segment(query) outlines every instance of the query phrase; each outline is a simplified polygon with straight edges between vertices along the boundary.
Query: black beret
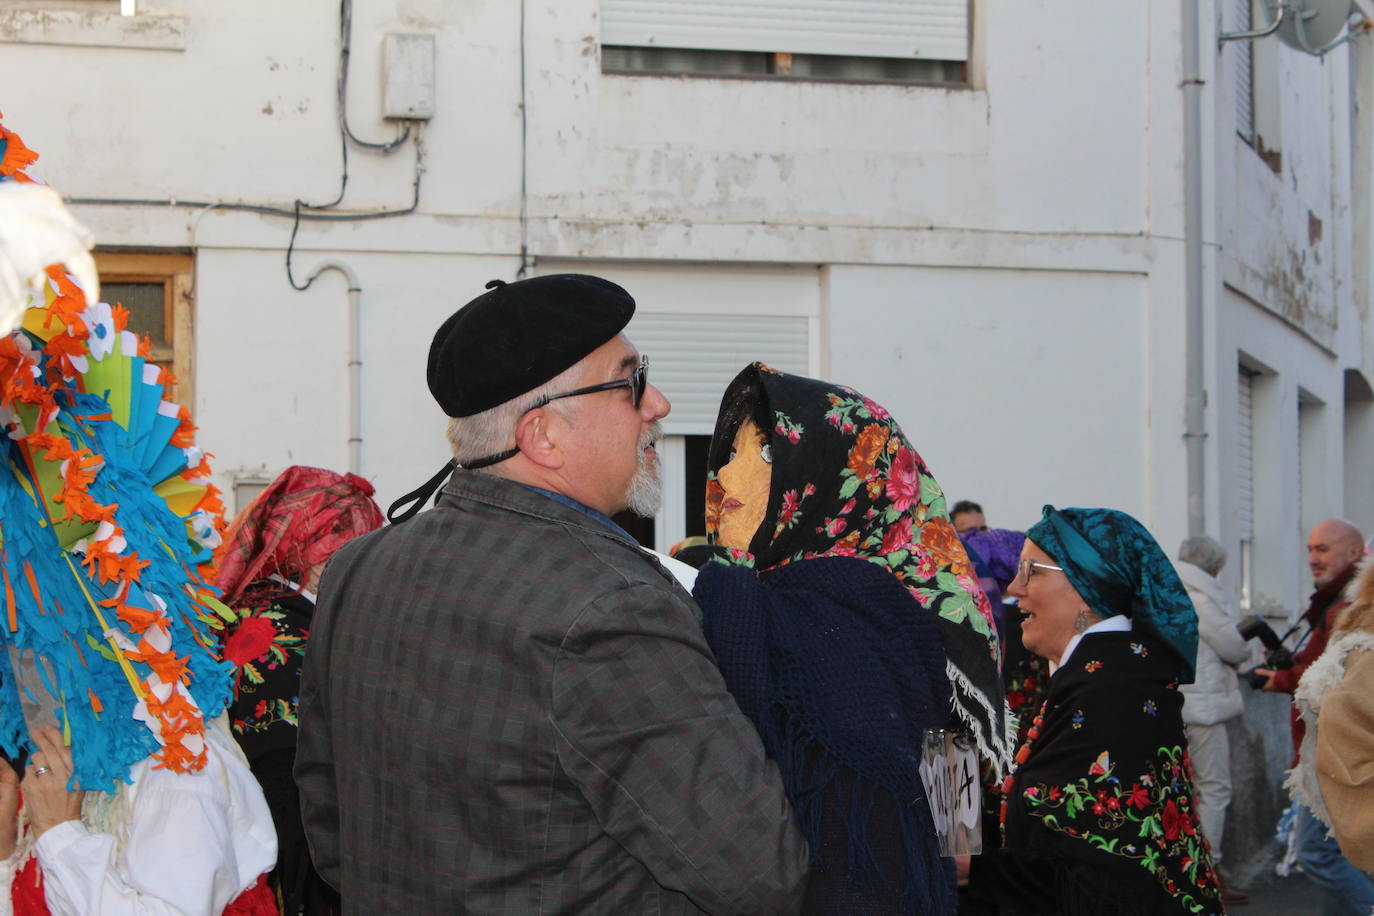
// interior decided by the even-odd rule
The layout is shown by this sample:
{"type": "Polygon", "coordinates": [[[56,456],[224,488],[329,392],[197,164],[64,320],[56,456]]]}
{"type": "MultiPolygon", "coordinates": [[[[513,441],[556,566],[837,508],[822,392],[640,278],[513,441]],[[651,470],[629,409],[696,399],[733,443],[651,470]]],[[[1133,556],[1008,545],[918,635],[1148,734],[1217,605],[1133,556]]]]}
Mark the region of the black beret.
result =
{"type": "Polygon", "coordinates": [[[633,298],[617,284],[590,275],[562,274],[528,278],[508,284],[495,279],[487,284],[487,291],[454,313],[439,327],[429,350],[427,379],[430,392],[449,417],[467,417],[495,407],[548,382],[618,334],[628,323],[636,310],[633,298]]]}

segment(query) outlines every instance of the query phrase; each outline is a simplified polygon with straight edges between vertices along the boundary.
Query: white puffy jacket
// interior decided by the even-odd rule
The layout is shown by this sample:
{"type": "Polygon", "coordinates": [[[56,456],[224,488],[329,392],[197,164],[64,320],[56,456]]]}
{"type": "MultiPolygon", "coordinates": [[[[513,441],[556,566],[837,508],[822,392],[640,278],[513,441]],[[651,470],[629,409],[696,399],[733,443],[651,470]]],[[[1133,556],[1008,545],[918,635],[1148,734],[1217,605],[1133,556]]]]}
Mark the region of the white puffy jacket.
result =
{"type": "Polygon", "coordinates": [[[1211,725],[1243,714],[1243,704],[1235,666],[1249,659],[1249,647],[1236,629],[1237,618],[1217,579],[1191,563],[1176,561],[1175,567],[1196,608],[1199,627],[1199,639],[1194,683],[1181,686],[1186,701],[1182,712],[1184,723],[1194,725],[1211,725]]]}

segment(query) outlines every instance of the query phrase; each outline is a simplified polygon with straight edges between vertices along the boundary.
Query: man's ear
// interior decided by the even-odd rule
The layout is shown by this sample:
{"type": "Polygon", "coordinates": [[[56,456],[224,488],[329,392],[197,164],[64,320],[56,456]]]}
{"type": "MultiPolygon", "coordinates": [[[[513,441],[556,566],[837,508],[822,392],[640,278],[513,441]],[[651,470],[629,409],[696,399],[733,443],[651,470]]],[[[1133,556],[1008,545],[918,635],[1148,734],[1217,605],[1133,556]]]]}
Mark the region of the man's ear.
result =
{"type": "Polygon", "coordinates": [[[516,428],[516,441],[523,455],[540,467],[552,470],[556,470],[562,467],[565,459],[558,442],[556,431],[551,437],[550,430],[558,421],[557,415],[542,408],[538,408],[523,415],[516,428]]]}

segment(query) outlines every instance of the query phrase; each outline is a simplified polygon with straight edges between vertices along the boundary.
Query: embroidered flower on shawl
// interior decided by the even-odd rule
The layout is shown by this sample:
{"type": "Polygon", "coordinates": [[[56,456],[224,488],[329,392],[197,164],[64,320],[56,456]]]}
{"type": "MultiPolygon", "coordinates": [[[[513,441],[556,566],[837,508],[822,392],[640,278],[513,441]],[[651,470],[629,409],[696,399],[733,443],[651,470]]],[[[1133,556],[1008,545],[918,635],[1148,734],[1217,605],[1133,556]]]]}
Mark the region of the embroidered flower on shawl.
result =
{"type": "Polygon", "coordinates": [[[1181,747],[1159,748],[1156,759],[1128,789],[1108,772],[1093,774],[1061,785],[1037,784],[1022,791],[1030,812],[1041,818],[1047,828],[1080,838],[1099,849],[1137,862],[1154,876],[1167,893],[1175,897],[1188,913],[1213,912],[1199,894],[1216,893],[1204,838],[1198,830],[1191,784],[1187,779],[1185,753],[1181,747]],[[1122,837],[1132,841],[1120,843],[1122,837]]]}
{"type": "Polygon", "coordinates": [[[893,508],[900,512],[904,512],[920,499],[920,481],[916,461],[916,454],[913,449],[902,447],[896,453],[889,470],[886,491],[888,497],[892,500],[893,508]]]}
{"type": "Polygon", "coordinates": [[[859,395],[860,399],[871,416],[877,420],[887,420],[892,417],[885,408],[863,395],[859,395]]]}
{"type": "MultiPolygon", "coordinates": [[[[775,537],[795,524],[796,515],[801,503],[801,498],[795,488],[784,492],[777,524],[774,533],[775,537]]],[[[718,525],[720,504],[723,497],[723,490],[715,479],[710,479],[707,485],[707,526],[718,525]],[[713,485],[715,489],[714,518],[711,497],[713,485]]]]}
{"type": "Polygon", "coordinates": [[[1161,823],[1166,841],[1172,842],[1177,839],[1182,827],[1182,817],[1174,801],[1170,800],[1165,804],[1161,816],[1161,823]]]}
{"type": "Polygon", "coordinates": [[[252,616],[244,618],[229,638],[225,641],[224,658],[239,667],[265,654],[271,646],[276,636],[276,628],[272,621],[263,617],[252,616]]]}
{"type": "Polygon", "coordinates": [[[785,437],[790,444],[795,445],[799,443],[804,430],[803,426],[794,422],[781,412],[776,412],[776,422],[774,430],[779,436],[785,437]]]}
{"type": "MultiPolygon", "coordinates": [[[[919,543],[932,554],[937,562],[948,566],[951,573],[957,576],[968,576],[972,571],[972,567],[953,527],[946,518],[932,518],[919,528],[919,543]]],[[[971,593],[982,596],[980,587],[971,593]]]]}
{"type": "Polygon", "coordinates": [[[909,515],[905,515],[890,527],[884,535],[881,549],[883,554],[889,555],[903,549],[911,539],[913,520],[909,515]]]}
{"type": "Polygon", "coordinates": [[[876,423],[865,427],[860,432],[848,458],[847,467],[861,480],[867,480],[873,476],[877,459],[882,452],[888,436],[888,430],[876,423]]]}

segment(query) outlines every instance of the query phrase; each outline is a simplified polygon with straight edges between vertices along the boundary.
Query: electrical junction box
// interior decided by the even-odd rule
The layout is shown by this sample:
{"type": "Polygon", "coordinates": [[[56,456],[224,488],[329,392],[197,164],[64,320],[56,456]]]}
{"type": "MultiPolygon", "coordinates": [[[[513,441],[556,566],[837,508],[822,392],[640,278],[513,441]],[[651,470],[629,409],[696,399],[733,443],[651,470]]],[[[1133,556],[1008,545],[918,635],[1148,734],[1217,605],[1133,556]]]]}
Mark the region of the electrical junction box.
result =
{"type": "Polygon", "coordinates": [[[384,97],[384,117],[389,119],[426,120],[433,117],[435,100],[435,48],[433,35],[392,33],[385,36],[384,56],[385,64],[384,97]]]}

